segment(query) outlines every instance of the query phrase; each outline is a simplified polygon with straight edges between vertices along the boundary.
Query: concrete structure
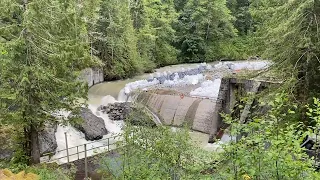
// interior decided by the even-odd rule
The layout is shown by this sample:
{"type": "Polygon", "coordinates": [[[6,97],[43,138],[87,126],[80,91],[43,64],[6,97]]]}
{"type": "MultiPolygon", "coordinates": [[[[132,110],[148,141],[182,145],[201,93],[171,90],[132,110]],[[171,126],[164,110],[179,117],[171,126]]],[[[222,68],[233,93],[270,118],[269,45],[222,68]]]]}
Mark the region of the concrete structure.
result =
{"type": "MultiPolygon", "coordinates": [[[[236,95],[237,91],[243,91],[243,93],[256,93],[269,86],[270,82],[258,82],[251,80],[240,80],[232,78],[226,78],[221,81],[218,98],[216,99],[209,99],[186,96],[187,95],[182,96],[180,92],[174,92],[170,89],[166,90],[150,90],[146,92],[143,92],[138,95],[137,100],[148,107],[152,112],[159,116],[160,119],[164,125],[175,126],[182,126],[186,124],[193,130],[209,134],[209,142],[212,142],[218,133],[218,132],[223,125],[222,119],[220,113],[231,113],[234,108],[237,101],[236,95]]],[[[250,111],[253,101],[249,101],[245,106],[245,110],[241,115],[241,121],[245,122],[250,111]]]]}
{"type": "Polygon", "coordinates": [[[89,87],[90,87],[96,84],[100,83],[104,81],[104,77],[103,70],[99,68],[88,68],[83,70],[80,78],[84,80],[85,81],[87,81],[89,87]]]}
{"type": "Polygon", "coordinates": [[[221,123],[221,118],[219,113],[223,111],[223,107],[226,107],[226,101],[228,93],[228,85],[229,81],[225,79],[220,83],[222,83],[221,87],[219,91],[219,95],[217,99],[209,99],[193,97],[183,95],[178,92],[174,92],[171,90],[154,90],[146,92],[142,92],[138,97],[137,100],[141,102],[147,106],[152,111],[157,114],[164,125],[177,126],[189,125],[191,129],[197,131],[209,134],[215,134],[219,128],[221,123]]]}

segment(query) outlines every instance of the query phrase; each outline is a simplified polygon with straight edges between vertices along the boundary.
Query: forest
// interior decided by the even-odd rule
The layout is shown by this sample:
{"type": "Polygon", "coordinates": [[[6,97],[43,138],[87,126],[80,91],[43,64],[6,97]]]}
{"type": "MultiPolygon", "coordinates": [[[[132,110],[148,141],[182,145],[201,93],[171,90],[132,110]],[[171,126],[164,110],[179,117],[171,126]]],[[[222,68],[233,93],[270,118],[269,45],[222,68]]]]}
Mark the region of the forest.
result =
{"type": "MultiPolygon", "coordinates": [[[[8,177],[19,179],[74,179],[73,171],[40,163],[39,134],[46,124],[55,123],[66,124],[68,119],[58,113],[62,110],[79,114],[88,97],[89,85],[77,80],[82,70],[86,68],[102,68],[104,73],[104,82],[130,78],[145,73],[153,73],[157,68],[179,64],[258,59],[271,60],[273,64],[265,74],[275,80],[281,80],[283,84],[259,99],[259,104],[269,106],[270,110],[264,114],[250,114],[251,120],[248,124],[240,124],[237,118],[222,113],[224,121],[231,126],[230,134],[235,135],[244,132],[248,135],[240,141],[223,146],[224,153],[210,153],[190,145],[190,139],[187,128],[173,133],[168,127],[149,127],[128,125],[125,129],[119,158],[122,163],[121,171],[110,170],[111,159],[101,158],[99,174],[105,179],[241,179],[249,180],[261,179],[311,179],[320,179],[319,166],[319,143],[316,147],[316,155],[309,159],[300,144],[305,137],[314,133],[318,136],[320,124],[320,96],[320,0],[0,0],[0,151],[8,147],[12,148],[13,156],[8,160],[0,160],[0,179],[8,177]],[[131,132],[135,132],[135,137],[130,136],[131,132]]],[[[78,118],[68,120],[79,124],[78,118]]]]}

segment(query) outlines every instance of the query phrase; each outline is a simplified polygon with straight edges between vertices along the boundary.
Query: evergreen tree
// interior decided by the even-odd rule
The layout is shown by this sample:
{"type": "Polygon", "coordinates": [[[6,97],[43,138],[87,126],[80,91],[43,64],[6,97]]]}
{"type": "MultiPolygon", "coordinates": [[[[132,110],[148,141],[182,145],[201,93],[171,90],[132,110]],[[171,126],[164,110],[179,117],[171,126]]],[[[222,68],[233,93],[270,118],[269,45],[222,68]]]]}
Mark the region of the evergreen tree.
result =
{"type": "Polygon", "coordinates": [[[97,25],[96,30],[98,35],[97,38],[93,45],[96,51],[96,55],[102,60],[105,65],[104,66],[105,80],[111,80],[125,78],[132,76],[137,73],[141,72],[143,70],[141,65],[139,63],[139,56],[137,52],[137,41],[133,27],[133,23],[131,19],[128,1],[124,0],[104,0],[101,5],[100,12],[100,16],[97,25]]]}
{"type": "MultiPolygon", "coordinates": [[[[261,45],[264,47],[263,56],[273,60],[277,63],[276,67],[282,71],[287,73],[287,80],[297,79],[295,95],[301,104],[301,107],[305,112],[304,105],[310,102],[310,98],[314,96],[319,96],[318,90],[319,88],[319,83],[311,83],[320,80],[319,71],[319,67],[320,63],[319,59],[320,53],[319,43],[320,35],[319,28],[320,20],[319,1],[309,0],[284,0],[279,2],[273,1],[269,2],[259,1],[255,1],[252,8],[256,16],[263,20],[263,24],[260,28],[260,34],[264,34],[261,45]],[[273,16],[269,17],[263,16],[264,12],[271,14],[273,16]],[[262,4],[264,8],[258,8],[262,4]]],[[[302,119],[306,121],[305,113],[302,113],[302,119]]]]}
{"type": "Polygon", "coordinates": [[[189,0],[179,18],[179,22],[177,26],[178,38],[177,42],[177,46],[181,52],[179,56],[180,61],[191,62],[212,61],[219,57],[219,43],[224,39],[233,37],[235,34],[235,30],[232,24],[233,17],[230,14],[230,10],[226,6],[226,0],[189,0]]]}
{"type": "Polygon", "coordinates": [[[227,3],[228,8],[231,10],[232,14],[236,19],[234,23],[235,28],[238,30],[239,35],[248,35],[249,31],[252,29],[253,25],[252,17],[249,10],[250,5],[250,1],[248,0],[228,0],[227,3]]]}
{"type": "Polygon", "coordinates": [[[94,64],[95,58],[89,55],[90,49],[88,40],[86,19],[92,19],[96,7],[92,6],[90,10],[83,7],[88,3],[97,4],[98,1],[92,0],[81,3],[77,1],[67,0],[63,1],[57,0],[18,1],[14,0],[2,0],[0,6],[0,45],[1,51],[0,72],[1,76],[0,83],[0,123],[14,126],[16,131],[22,135],[20,141],[16,144],[23,144],[23,151],[27,157],[30,157],[30,163],[39,163],[40,159],[38,133],[45,124],[53,123],[57,123],[57,118],[52,115],[60,110],[75,111],[82,105],[77,99],[87,97],[87,86],[83,82],[77,81],[80,70],[94,64]]]}
{"type": "Polygon", "coordinates": [[[139,52],[142,58],[146,61],[151,61],[158,67],[177,63],[176,58],[177,54],[177,50],[172,46],[174,35],[175,37],[175,31],[172,27],[173,22],[176,20],[177,14],[174,8],[174,4],[173,0],[131,0],[131,13],[134,20],[134,24],[138,35],[138,46],[139,52]]]}
{"type": "Polygon", "coordinates": [[[178,12],[182,11],[185,7],[188,1],[189,0],[174,0],[174,5],[177,12],[178,12]]]}

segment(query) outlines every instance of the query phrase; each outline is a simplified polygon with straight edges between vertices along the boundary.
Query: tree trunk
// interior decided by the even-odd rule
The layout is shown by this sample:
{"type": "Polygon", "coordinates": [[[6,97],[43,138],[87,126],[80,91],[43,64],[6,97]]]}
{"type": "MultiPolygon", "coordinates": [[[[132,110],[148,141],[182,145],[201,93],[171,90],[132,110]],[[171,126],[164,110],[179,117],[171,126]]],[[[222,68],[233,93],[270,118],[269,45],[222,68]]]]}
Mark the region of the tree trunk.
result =
{"type": "Polygon", "coordinates": [[[31,145],[31,156],[30,163],[32,164],[36,164],[40,163],[40,150],[38,136],[38,132],[36,128],[35,129],[34,125],[31,125],[30,134],[31,138],[30,136],[31,143],[30,141],[31,145]]]}

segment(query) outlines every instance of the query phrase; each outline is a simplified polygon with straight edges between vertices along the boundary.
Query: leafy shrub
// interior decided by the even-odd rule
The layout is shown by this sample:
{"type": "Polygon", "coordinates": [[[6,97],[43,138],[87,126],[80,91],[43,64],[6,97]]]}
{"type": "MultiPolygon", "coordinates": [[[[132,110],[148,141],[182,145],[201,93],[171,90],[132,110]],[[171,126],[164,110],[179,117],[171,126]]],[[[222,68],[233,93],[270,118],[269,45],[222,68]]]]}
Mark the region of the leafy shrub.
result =
{"type": "MultiPolygon", "coordinates": [[[[287,95],[282,93],[275,96],[273,101],[269,102],[268,104],[271,108],[267,114],[253,117],[248,120],[246,124],[239,123],[239,119],[233,119],[228,115],[224,117],[225,121],[231,125],[231,134],[234,139],[230,144],[224,147],[225,151],[223,155],[227,161],[217,173],[220,179],[239,179],[244,178],[263,179],[274,180],[272,179],[291,180],[305,179],[308,180],[319,179],[319,173],[315,172],[312,161],[300,146],[304,138],[313,130],[312,128],[306,131],[301,130],[303,125],[300,123],[292,122],[291,118],[291,114],[295,114],[296,106],[291,103],[287,95]]],[[[320,103],[318,105],[320,108],[320,103]]]]}

